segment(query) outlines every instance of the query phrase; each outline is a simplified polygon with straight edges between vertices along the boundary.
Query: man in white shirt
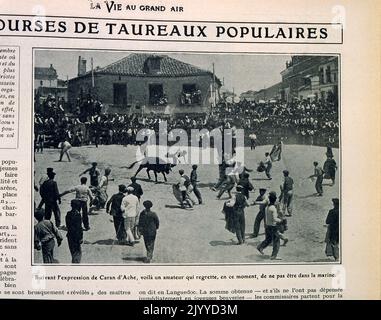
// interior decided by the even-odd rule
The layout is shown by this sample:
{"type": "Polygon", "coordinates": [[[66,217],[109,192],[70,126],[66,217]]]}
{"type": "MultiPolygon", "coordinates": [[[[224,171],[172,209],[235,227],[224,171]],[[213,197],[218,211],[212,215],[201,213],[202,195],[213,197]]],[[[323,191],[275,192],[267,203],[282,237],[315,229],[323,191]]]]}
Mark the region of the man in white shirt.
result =
{"type": "Polygon", "coordinates": [[[134,188],[132,187],[128,187],[126,196],[123,199],[121,205],[121,210],[125,219],[125,225],[127,237],[127,244],[133,246],[135,242],[135,239],[133,235],[133,231],[135,227],[136,221],[136,219],[138,215],[138,211],[139,199],[133,194],[134,188]]]}
{"type": "Polygon", "coordinates": [[[180,169],[182,170],[179,170],[180,178],[178,184],[179,191],[181,192],[182,202],[181,206],[183,210],[184,208],[185,210],[185,205],[188,204],[191,208],[192,206],[189,199],[188,193],[188,189],[190,185],[190,179],[184,174],[184,170],[180,169]]]}
{"type": "Polygon", "coordinates": [[[283,222],[279,217],[278,219],[278,214],[276,206],[275,206],[277,198],[275,192],[270,192],[268,197],[269,203],[266,209],[265,214],[265,240],[258,245],[257,250],[262,254],[264,254],[263,250],[271,243],[272,243],[273,248],[271,256],[271,260],[275,260],[279,251],[280,243],[280,239],[278,231],[277,223],[283,222]]]}
{"type": "Polygon", "coordinates": [[[108,198],[107,189],[109,181],[114,181],[114,179],[109,178],[111,171],[110,167],[105,169],[105,173],[101,178],[99,184],[99,203],[97,207],[97,209],[104,208],[106,204],[108,198]]]}
{"type": "Polygon", "coordinates": [[[272,167],[272,161],[269,153],[267,151],[265,154],[265,159],[264,164],[266,169],[265,170],[266,175],[269,180],[273,179],[271,177],[271,176],[270,172],[272,167]]]}
{"type": "Polygon", "coordinates": [[[82,219],[84,227],[85,232],[86,231],[90,230],[88,214],[88,201],[92,202],[93,198],[92,193],[88,186],[86,185],[87,181],[87,177],[81,177],[80,182],[82,183],[64,192],[60,195],[61,197],[69,193],[71,193],[75,192],[76,196],[75,195],[75,199],[79,201],[81,212],[82,210],[82,219]]]}
{"type": "Polygon", "coordinates": [[[255,150],[257,141],[257,137],[255,133],[251,133],[249,136],[251,145],[250,146],[251,150],[255,149],[253,150],[255,150]]]}

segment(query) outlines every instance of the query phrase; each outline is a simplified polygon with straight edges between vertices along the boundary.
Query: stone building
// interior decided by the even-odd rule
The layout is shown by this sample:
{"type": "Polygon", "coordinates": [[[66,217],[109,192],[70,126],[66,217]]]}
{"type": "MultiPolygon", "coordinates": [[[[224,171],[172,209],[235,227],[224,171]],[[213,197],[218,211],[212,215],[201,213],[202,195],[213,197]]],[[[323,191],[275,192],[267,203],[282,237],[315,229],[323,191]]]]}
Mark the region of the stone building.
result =
{"type": "Polygon", "coordinates": [[[78,64],[78,76],[69,80],[68,89],[69,104],[75,104],[77,99],[90,94],[101,101],[105,112],[111,113],[115,112],[128,114],[133,113],[147,114],[152,113],[168,114],[172,115],[186,113],[209,113],[221,84],[218,78],[211,72],[183,62],[165,55],[160,55],[141,53],[132,53],[126,57],[102,68],[86,71],[86,62],[80,58],[78,64]]]}
{"type": "Polygon", "coordinates": [[[34,85],[35,95],[41,99],[45,99],[49,96],[53,97],[58,100],[62,98],[66,101],[67,99],[67,82],[63,80],[58,79],[57,72],[51,63],[49,67],[34,67],[34,85]]]}
{"type": "Polygon", "coordinates": [[[286,69],[281,72],[283,89],[281,95],[283,100],[290,101],[294,99],[313,99],[311,100],[317,99],[337,101],[338,95],[338,77],[339,73],[338,58],[337,56],[293,56],[290,62],[286,63],[286,69]]]}

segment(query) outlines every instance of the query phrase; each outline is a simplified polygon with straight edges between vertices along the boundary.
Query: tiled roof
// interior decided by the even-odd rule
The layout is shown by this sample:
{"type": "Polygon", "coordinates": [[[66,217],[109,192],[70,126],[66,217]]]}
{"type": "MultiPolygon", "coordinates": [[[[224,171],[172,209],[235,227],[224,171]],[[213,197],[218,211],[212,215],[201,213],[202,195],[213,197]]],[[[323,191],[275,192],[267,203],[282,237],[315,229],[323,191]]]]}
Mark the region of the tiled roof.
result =
{"type": "Polygon", "coordinates": [[[35,79],[47,79],[51,80],[53,79],[57,79],[58,76],[57,75],[56,69],[55,69],[51,66],[49,67],[35,67],[35,76],[34,74],[35,79]]]}
{"type": "Polygon", "coordinates": [[[204,70],[190,64],[178,60],[165,55],[157,55],[137,53],[133,53],[118,61],[96,71],[95,72],[99,74],[110,74],[134,76],[150,76],[169,77],[192,76],[212,74],[210,71],[204,70]],[[147,58],[160,58],[160,69],[150,72],[147,66],[147,58]]]}

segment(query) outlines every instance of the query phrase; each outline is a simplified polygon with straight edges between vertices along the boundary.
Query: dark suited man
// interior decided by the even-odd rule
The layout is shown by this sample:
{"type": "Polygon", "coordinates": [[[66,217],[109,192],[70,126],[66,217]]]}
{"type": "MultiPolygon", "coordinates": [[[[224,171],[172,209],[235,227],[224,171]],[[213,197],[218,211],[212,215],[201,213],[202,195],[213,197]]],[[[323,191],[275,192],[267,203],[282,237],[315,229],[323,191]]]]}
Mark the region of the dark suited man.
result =
{"type": "Polygon", "coordinates": [[[193,191],[198,200],[199,204],[202,204],[202,197],[197,185],[198,181],[197,170],[198,166],[196,165],[192,165],[192,170],[190,176],[190,180],[193,187],[193,191]]]}
{"type": "Polygon", "coordinates": [[[240,179],[238,185],[240,185],[243,187],[243,191],[242,192],[246,197],[248,200],[249,196],[249,192],[254,190],[254,188],[250,181],[249,180],[249,176],[251,176],[247,173],[244,173],[242,177],[240,179]]]}
{"type": "Polygon", "coordinates": [[[52,212],[54,213],[56,228],[60,227],[61,223],[61,214],[60,209],[57,203],[61,204],[61,198],[58,189],[57,182],[54,180],[56,173],[52,171],[47,173],[48,179],[41,185],[40,192],[42,199],[42,201],[45,205],[45,220],[51,220],[52,212]]]}
{"type": "Polygon", "coordinates": [[[138,227],[140,232],[143,236],[145,245],[147,252],[147,258],[143,261],[149,264],[153,257],[153,254],[156,236],[157,230],[159,227],[159,219],[156,213],[150,210],[153,205],[151,201],[148,200],[143,202],[144,209],[140,214],[139,222],[138,227]]]}
{"type": "Polygon", "coordinates": [[[125,228],[124,221],[123,213],[121,210],[121,204],[126,192],[126,186],[122,184],[118,186],[119,192],[113,195],[108,201],[106,205],[106,212],[113,216],[113,221],[117,239],[119,244],[125,244],[127,236],[125,228]]]}
{"type": "Polygon", "coordinates": [[[71,202],[71,210],[67,214],[65,219],[66,223],[67,231],[67,237],[69,249],[72,257],[72,263],[80,263],[82,255],[81,245],[83,242],[82,217],[80,213],[81,206],[81,202],[74,198],[71,202]]]}

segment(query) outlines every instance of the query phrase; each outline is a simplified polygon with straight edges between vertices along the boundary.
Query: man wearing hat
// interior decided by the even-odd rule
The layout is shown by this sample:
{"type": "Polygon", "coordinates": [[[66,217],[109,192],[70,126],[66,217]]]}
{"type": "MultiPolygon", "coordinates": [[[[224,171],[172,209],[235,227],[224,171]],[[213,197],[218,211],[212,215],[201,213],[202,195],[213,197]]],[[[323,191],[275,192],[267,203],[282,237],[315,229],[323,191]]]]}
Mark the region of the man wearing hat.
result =
{"type": "Polygon", "coordinates": [[[145,245],[147,252],[147,257],[144,262],[149,264],[152,259],[157,230],[159,227],[159,219],[156,213],[150,210],[153,205],[151,201],[148,200],[143,202],[144,210],[140,214],[138,226],[140,232],[143,236],[145,245]]]}
{"type": "MultiPolygon", "coordinates": [[[[47,175],[41,177],[39,181],[39,185],[41,189],[42,184],[49,179],[48,176],[49,173],[54,171],[54,169],[49,167],[48,169],[47,167],[47,175]]],[[[41,200],[37,208],[40,209],[41,209],[44,203],[42,197],[43,196],[41,196],[41,200]]],[[[41,192],[40,190],[40,196],[41,194],[41,192]]]]}
{"type": "Polygon", "coordinates": [[[138,215],[138,209],[139,201],[137,197],[133,194],[134,190],[131,186],[126,189],[127,194],[123,197],[121,205],[121,209],[123,216],[125,220],[125,225],[128,245],[134,246],[135,240],[133,233],[136,223],[136,219],[138,215]]]}
{"type": "MultiPolygon", "coordinates": [[[[53,170],[50,171],[47,173],[48,179],[41,185],[40,192],[42,198],[41,202],[45,204],[45,219],[50,221],[53,212],[54,214],[56,227],[59,228],[61,223],[61,213],[57,201],[60,205],[61,199],[58,189],[57,183],[54,179],[56,174],[53,170]]],[[[43,205],[40,203],[41,207],[43,205]]]]}
{"type": "Polygon", "coordinates": [[[39,182],[40,187],[43,183],[49,179],[47,175],[49,172],[53,172],[54,170],[54,169],[49,167],[49,168],[46,169],[46,175],[41,177],[39,181],[39,182]]]}
{"type": "Polygon", "coordinates": [[[78,176],[81,176],[89,172],[90,178],[90,185],[94,187],[98,187],[99,183],[99,179],[100,173],[99,169],[97,169],[97,162],[93,162],[91,167],[87,169],[78,176]]]}
{"type": "Polygon", "coordinates": [[[127,235],[126,233],[123,215],[121,208],[122,201],[125,195],[126,191],[126,186],[122,184],[118,186],[119,192],[113,195],[109,200],[106,205],[106,212],[113,216],[114,227],[119,244],[125,243],[127,235]]]}
{"type": "Polygon", "coordinates": [[[235,215],[235,226],[236,234],[238,241],[238,245],[244,244],[245,240],[245,213],[244,211],[245,207],[249,206],[249,204],[245,196],[242,192],[243,191],[243,187],[239,185],[238,184],[236,188],[237,192],[231,200],[226,203],[227,208],[228,207],[232,207],[234,211],[235,215]]]}
{"type": "Polygon", "coordinates": [[[339,198],[333,198],[332,200],[334,208],[330,210],[328,214],[326,219],[327,231],[325,240],[326,244],[326,248],[325,252],[328,257],[333,256],[335,260],[339,260],[339,247],[340,231],[339,202],[339,198]]]}
{"type": "Polygon", "coordinates": [[[293,191],[293,184],[294,184],[293,180],[289,175],[289,171],[287,170],[283,170],[284,180],[283,186],[281,188],[283,196],[283,211],[287,216],[291,216],[292,214],[293,191]]]}
{"type": "Polygon", "coordinates": [[[82,255],[81,246],[83,239],[82,218],[80,213],[81,205],[80,201],[74,198],[71,202],[71,210],[67,212],[65,219],[67,230],[67,237],[69,249],[72,257],[72,263],[80,263],[82,255]]]}

